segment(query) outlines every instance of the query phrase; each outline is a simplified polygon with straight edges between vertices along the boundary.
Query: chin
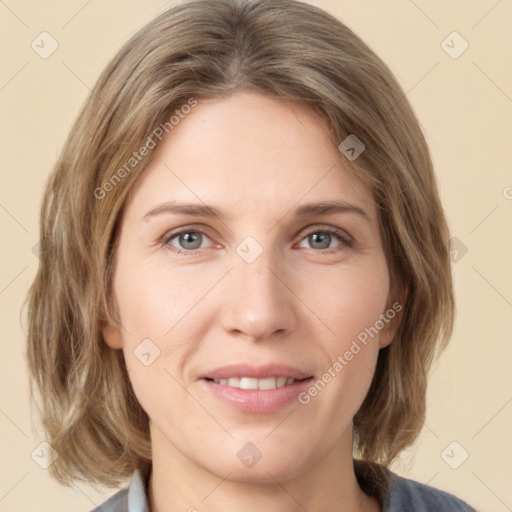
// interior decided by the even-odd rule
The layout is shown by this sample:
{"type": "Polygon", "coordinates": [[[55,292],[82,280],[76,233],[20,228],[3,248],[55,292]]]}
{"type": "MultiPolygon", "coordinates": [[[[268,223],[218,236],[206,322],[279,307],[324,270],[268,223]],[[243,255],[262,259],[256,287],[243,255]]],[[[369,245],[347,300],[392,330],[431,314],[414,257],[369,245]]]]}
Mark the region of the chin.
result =
{"type": "Polygon", "coordinates": [[[277,445],[264,438],[259,441],[241,443],[235,442],[223,449],[221,453],[212,453],[210,460],[201,462],[209,471],[224,479],[228,474],[227,481],[261,484],[275,484],[276,480],[281,483],[293,479],[313,464],[313,452],[309,456],[304,450],[304,444],[300,442],[300,446],[285,446],[281,443],[277,445]],[[216,461],[212,466],[211,461],[216,461]]]}

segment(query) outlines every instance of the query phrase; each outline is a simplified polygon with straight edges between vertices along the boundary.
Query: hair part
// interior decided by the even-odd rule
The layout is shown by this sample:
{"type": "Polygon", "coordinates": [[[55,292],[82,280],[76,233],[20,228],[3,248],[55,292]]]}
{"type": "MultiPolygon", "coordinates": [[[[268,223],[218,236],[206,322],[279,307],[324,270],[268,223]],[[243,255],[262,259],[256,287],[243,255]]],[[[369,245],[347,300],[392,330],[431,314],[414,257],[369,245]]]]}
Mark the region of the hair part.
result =
{"type": "Polygon", "coordinates": [[[404,305],[399,326],[392,343],[380,351],[376,371],[368,395],[354,419],[357,458],[386,465],[415,440],[424,422],[428,371],[437,351],[446,345],[452,330],[454,306],[448,243],[448,230],[439,197],[430,154],[418,122],[398,82],[381,59],[344,24],[319,8],[292,0],[218,0],[214,2],[196,0],[173,7],[149,23],[125,44],[101,75],[74,124],[45,190],[41,214],[41,263],[28,296],[28,362],[31,375],[31,395],[34,402],[34,385],[40,393],[40,414],[49,441],[60,457],[49,467],[51,475],[66,486],[76,479],[114,487],[151,462],[150,420],[135,396],[121,350],[110,349],[102,338],[101,327],[106,322],[117,323],[115,309],[110,300],[117,225],[132,186],[151,159],[151,150],[126,168],[134,154],[174,112],[192,99],[223,98],[240,91],[252,91],[311,108],[328,122],[335,146],[354,133],[367,147],[353,163],[340,154],[343,163],[370,188],[377,206],[384,248],[390,272],[392,299],[404,305]]]}

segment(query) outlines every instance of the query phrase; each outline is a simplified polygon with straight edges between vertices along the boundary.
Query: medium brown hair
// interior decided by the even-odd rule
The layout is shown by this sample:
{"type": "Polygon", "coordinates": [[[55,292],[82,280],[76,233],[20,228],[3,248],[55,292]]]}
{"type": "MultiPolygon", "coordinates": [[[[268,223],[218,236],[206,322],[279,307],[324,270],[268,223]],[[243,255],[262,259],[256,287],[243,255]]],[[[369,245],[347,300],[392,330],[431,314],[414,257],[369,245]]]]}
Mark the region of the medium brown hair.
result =
{"type": "Polygon", "coordinates": [[[31,376],[31,395],[34,402],[34,382],[40,394],[40,415],[50,443],[60,456],[50,467],[51,475],[66,485],[75,479],[115,486],[152,461],[148,417],[135,397],[121,350],[113,350],[104,342],[101,332],[102,322],[117,322],[109,301],[118,220],[132,185],[151,159],[151,151],[126,168],[135,151],[146,145],[159,126],[169,126],[169,116],[192,99],[227,97],[237,91],[251,91],[276,97],[287,102],[304,105],[323,116],[331,129],[332,143],[337,146],[351,133],[366,145],[362,154],[353,162],[340,152],[342,162],[370,188],[378,208],[380,228],[389,269],[393,298],[404,304],[399,327],[391,344],[380,351],[375,375],[367,396],[354,419],[357,458],[387,465],[418,436],[425,418],[427,374],[438,348],[443,347],[451,334],[454,310],[447,228],[439,197],[429,151],[417,120],[398,82],[381,59],[344,24],[319,8],[292,0],[197,0],[181,4],[161,14],[130,39],[102,73],[72,129],[46,187],[41,212],[40,262],[38,273],[28,295],[28,359],[31,376]]]}

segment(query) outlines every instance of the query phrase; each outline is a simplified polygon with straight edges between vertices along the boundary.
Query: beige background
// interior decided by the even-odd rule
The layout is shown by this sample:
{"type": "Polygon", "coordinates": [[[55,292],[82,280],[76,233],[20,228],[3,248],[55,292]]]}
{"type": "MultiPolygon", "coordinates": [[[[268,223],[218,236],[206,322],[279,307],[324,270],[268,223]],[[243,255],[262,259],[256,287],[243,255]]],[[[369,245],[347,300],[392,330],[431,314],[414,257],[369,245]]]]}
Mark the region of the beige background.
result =
{"type": "MultiPolygon", "coordinates": [[[[512,413],[512,347],[510,331],[512,324],[512,151],[512,0],[484,0],[471,2],[418,0],[374,1],[318,0],[312,2],[339,17],[376,50],[397,76],[422,123],[433,154],[442,196],[453,235],[468,249],[453,265],[459,311],[452,343],[432,375],[428,404],[428,420],[419,440],[394,467],[394,471],[459,495],[482,511],[503,511],[512,509],[511,439],[512,413]],[[440,43],[456,30],[470,46],[457,58],[451,58],[440,43]],[[459,465],[466,453],[470,455],[456,470],[449,466],[459,465]]],[[[68,489],[56,483],[31,459],[31,453],[45,437],[32,423],[29,409],[24,332],[20,317],[20,306],[39,263],[31,248],[38,242],[38,213],[43,186],[79,108],[103,67],[130,35],[173,2],[153,1],[40,1],[0,0],[0,24],[2,63],[0,68],[1,156],[0,220],[1,234],[0,306],[2,315],[2,341],[0,345],[0,512],[20,510],[46,512],[87,511],[103,501],[114,489],[101,493],[81,484],[68,489]],[[43,30],[49,32],[59,45],[54,54],[43,60],[30,46],[43,30]]],[[[451,53],[462,50],[463,41],[452,36],[447,40],[451,53]]]]}

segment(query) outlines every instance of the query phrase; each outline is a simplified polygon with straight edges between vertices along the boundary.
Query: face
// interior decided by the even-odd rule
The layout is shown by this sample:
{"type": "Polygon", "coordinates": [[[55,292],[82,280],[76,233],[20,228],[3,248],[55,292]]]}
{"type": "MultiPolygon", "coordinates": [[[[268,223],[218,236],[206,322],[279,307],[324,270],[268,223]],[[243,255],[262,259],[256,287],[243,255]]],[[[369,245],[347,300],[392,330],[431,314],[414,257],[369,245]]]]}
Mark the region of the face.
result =
{"type": "Polygon", "coordinates": [[[307,470],[335,455],[352,456],[352,419],[368,391],[380,348],[391,341],[393,322],[389,321],[389,274],[378,226],[377,211],[369,191],[344,166],[344,157],[331,142],[325,121],[310,111],[253,93],[238,93],[226,99],[202,100],[169,134],[156,149],[152,161],[134,185],[122,217],[116,252],[113,291],[122,330],[109,325],[104,331],[105,341],[113,348],[122,349],[137,398],[151,420],[152,451],[187,461],[214,474],[242,480],[269,480],[269,473],[282,481],[307,470]]]}

